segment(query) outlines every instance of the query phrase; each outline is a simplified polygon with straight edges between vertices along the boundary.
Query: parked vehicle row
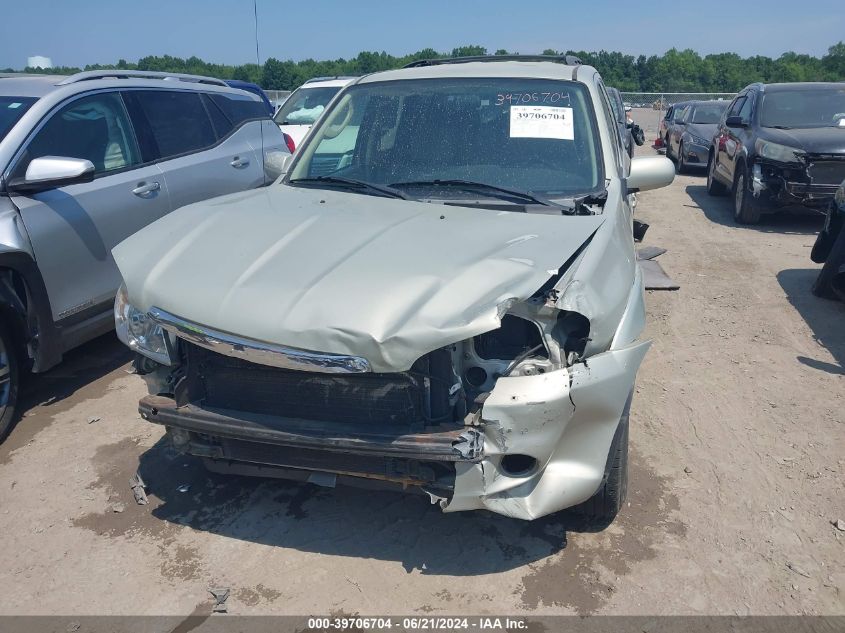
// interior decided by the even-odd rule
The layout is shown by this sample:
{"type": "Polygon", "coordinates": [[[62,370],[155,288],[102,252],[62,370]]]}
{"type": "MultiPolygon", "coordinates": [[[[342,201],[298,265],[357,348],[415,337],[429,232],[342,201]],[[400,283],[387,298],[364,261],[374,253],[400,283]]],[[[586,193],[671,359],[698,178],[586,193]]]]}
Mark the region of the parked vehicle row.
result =
{"type": "Polygon", "coordinates": [[[133,233],[176,209],[207,198],[250,189],[272,182],[280,173],[281,157],[290,153],[260,98],[211,78],[148,72],[114,70],[85,72],[68,77],[46,76],[0,79],[0,440],[13,423],[20,378],[27,371],[42,372],[59,363],[63,353],[113,328],[112,306],[120,278],[110,250],[133,233]]]}
{"type": "Polygon", "coordinates": [[[203,459],[210,470],[281,477],[331,486],[340,483],[387,486],[426,494],[446,512],[481,509],[528,520],[575,506],[595,525],[609,524],[624,503],[627,485],[628,423],[636,373],[650,343],[641,338],[645,317],[642,280],[633,247],[631,193],[669,185],[675,169],[665,157],[628,158],[607,90],[598,72],[573,58],[497,57],[422,60],[404,68],[355,79],[330,101],[290,160],[283,180],[264,190],[186,206],[130,237],[113,250],[124,281],[114,305],[118,336],[137,353],[134,365],[150,389],[138,406],[144,419],[164,426],[175,448],[203,459]]]}

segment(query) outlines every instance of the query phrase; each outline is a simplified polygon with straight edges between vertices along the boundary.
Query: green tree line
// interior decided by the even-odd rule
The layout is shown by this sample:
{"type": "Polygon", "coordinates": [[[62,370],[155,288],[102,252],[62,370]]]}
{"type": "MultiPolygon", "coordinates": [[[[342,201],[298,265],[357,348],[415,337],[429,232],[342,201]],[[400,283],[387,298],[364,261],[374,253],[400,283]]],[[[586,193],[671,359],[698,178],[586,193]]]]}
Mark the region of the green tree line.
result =
{"type": "MultiPolygon", "coordinates": [[[[636,56],[616,52],[558,51],[547,49],[542,54],[575,54],[584,62],[597,68],[607,83],[623,91],[664,92],[734,92],[753,82],[832,81],[845,81],[845,41],[829,47],[827,54],[820,57],[788,52],[775,59],[761,55],[744,58],[734,53],[721,53],[702,56],[690,49],[680,50],[673,48],[662,55],[636,56]]],[[[383,52],[362,51],[354,58],[317,61],[312,59],[298,61],[269,58],[261,65],[253,63],[233,65],[209,63],[195,56],[185,59],[168,55],[143,57],[133,64],[121,58],[116,64],[96,64],[87,66],[83,70],[114,69],[176,72],[243,80],[259,84],[265,89],[292,90],[308,79],[319,76],[358,75],[397,68],[418,59],[479,55],[508,55],[508,50],[500,49],[491,53],[483,46],[461,46],[447,53],[426,49],[404,56],[396,56],[383,52]]],[[[61,74],[72,74],[83,69],[72,67],[55,67],[50,69],[25,68],[23,72],[61,74]]],[[[6,68],[3,72],[16,72],[6,68]]]]}

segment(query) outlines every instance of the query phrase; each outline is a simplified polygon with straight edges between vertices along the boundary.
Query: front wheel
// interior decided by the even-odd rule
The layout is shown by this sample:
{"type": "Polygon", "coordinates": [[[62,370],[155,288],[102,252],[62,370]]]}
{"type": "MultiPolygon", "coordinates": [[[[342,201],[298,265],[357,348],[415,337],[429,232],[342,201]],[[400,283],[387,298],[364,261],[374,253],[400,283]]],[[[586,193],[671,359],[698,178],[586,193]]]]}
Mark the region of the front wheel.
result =
{"type": "Polygon", "coordinates": [[[20,364],[15,343],[6,324],[0,319],[0,443],[4,440],[11,430],[16,418],[16,409],[20,380],[20,364]]]}
{"type": "Polygon", "coordinates": [[[759,223],[761,215],[761,209],[758,201],[755,200],[751,192],[748,188],[745,169],[739,168],[734,183],[734,217],[737,223],[744,224],[755,224],[759,223]]]}

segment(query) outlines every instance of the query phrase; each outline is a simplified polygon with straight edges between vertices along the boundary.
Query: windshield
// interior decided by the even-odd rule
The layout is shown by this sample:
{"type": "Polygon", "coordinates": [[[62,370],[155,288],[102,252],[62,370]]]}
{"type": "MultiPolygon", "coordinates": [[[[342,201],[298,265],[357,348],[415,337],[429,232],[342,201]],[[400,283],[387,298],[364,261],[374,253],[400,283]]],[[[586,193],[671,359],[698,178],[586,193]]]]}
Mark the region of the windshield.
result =
{"type": "Polygon", "coordinates": [[[29,108],[37,99],[29,97],[0,96],[0,142],[4,139],[6,135],[29,108]]]}
{"type": "Polygon", "coordinates": [[[714,124],[718,123],[727,106],[727,102],[716,102],[696,105],[692,113],[691,122],[694,124],[714,124]]]}
{"type": "MultiPolygon", "coordinates": [[[[500,78],[461,78],[409,80],[358,84],[349,88],[315,128],[292,170],[289,181],[332,175],[384,186],[415,184],[416,188],[435,181],[459,180],[562,197],[603,191],[603,171],[593,109],[586,87],[575,82],[500,78]]],[[[430,197],[435,191],[424,191],[418,197],[430,197]]],[[[447,193],[454,198],[454,186],[447,193]]],[[[476,188],[474,196],[483,196],[476,188]]]]}
{"type": "Polygon", "coordinates": [[[845,128],[845,87],[832,88],[814,88],[764,93],[760,115],[760,125],[764,127],[809,128],[837,126],[845,128]]]}
{"type": "Polygon", "coordinates": [[[274,117],[277,124],[284,125],[312,125],[323,111],[328,103],[340,90],[342,86],[332,87],[302,87],[298,89],[288,98],[274,117]]]}

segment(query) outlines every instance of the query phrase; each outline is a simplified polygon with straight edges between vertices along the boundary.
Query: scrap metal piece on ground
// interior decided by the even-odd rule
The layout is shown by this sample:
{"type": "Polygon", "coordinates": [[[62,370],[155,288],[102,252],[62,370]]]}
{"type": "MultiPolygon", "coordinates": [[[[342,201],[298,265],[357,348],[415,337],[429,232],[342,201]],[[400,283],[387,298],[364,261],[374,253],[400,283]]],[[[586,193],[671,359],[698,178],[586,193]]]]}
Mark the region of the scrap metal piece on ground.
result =
{"type": "Polygon", "coordinates": [[[636,250],[636,255],[638,260],[651,260],[667,252],[667,249],[659,247],[653,246],[646,246],[636,250]]]}
{"type": "Polygon", "coordinates": [[[149,504],[145,490],[146,486],[138,472],[130,479],[130,488],[132,489],[135,500],[138,505],[144,505],[149,504]]]}
{"type": "Polygon", "coordinates": [[[646,233],[650,225],[646,223],[637,220],[633,220],[633,233],[635,242],[640,242],[643,240],[646,233]]]}
{"type": "Polygon", "coordinates": [[[215,613],[227,613],[228,609],[226,602],[230,593],[230,589],[225,587],[219,588],[210,588],[209,591],[215,599],[215,603],[212,610],[215,613]]]}
{"type": "Polygon", "coordinates": [[[644,286],[646,290],[678,290],[680,286],[669,277],[657,261],[650,259],[637,261],[642,271],[644,286]]]}

